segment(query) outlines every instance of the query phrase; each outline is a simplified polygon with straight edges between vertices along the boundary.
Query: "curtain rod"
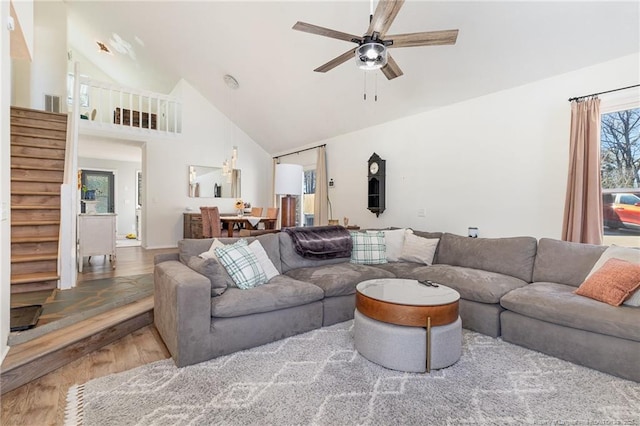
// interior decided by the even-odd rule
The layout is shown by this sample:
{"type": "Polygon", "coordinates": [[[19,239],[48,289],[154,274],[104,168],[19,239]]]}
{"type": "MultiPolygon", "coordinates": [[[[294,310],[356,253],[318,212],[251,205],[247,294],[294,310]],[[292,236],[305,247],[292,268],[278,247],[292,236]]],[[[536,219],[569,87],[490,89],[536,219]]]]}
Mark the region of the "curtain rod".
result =
{"type": "Polygon", "coordinates": [[[327,144],[323,144],[321,145],[320,145],[304,149],[277,156],[274,156],[273,159],[278,159],[285,156],[296,154],[306,151],[319,148],[321,147],[325,147],[326,145],[327,144]]]}
{"type": "Polygon", "coordinates": [[[615,92],[632,88],[639,87],[640,87],[640,84],[635,84],[637,85],[633,85],[621,88],[615,89],[610,90],[581,96],[577,97],[569,98],[568,101],[571,102],[571,101],[583,99],[588,97],[595,96],[603,94],[615,92]]]}

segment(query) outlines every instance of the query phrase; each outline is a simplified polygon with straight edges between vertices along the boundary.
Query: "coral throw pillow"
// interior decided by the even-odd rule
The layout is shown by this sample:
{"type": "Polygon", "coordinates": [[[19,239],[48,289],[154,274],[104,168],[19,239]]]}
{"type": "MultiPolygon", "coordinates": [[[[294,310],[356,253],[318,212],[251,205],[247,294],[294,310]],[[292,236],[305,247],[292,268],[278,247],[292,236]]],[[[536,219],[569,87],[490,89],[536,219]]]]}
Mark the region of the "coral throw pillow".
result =
{"type": "Polygon", "coordinates": [[[588,277],[574,293],[610,304],[614,306],[618,306],[636,290],[640,287],[640,265],[635,264],[622,260],[613,258],[606,261],[602,267],[588,277]]]}

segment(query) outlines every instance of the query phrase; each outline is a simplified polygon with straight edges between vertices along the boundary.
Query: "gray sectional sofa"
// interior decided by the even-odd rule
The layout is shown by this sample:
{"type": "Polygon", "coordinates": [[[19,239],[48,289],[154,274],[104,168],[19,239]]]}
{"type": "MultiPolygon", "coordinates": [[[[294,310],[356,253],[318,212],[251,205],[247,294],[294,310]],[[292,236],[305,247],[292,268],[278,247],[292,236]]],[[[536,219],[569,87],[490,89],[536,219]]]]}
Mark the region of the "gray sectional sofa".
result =
{"type": "MultiPolygon", "coordinates": [[[[433,266],[408,262],[393,262],[377,265],[351,264],[348,259],[311,260],[298,255],[287,232],[246,238],[249,242],[258,238],[279,273],[266,284],[250,290],[229,288],[220,295],[212,295],[212,282],[224,278],[214,276],[206,277],[187,266],[189,259],[209,249],[212,239],[179,241],[179,253],[158,255],[154,271],[155,299],[155,324],[177,365],[185,366],[353,318],[355,306],[355,286],[362,281],[375,278],[404,278],[427,279],[452,287],[460,293],[460,314],[465,328],[492,336],[624,378],[640,381],[640,308],[624,306],[614,307],[571,293],[582,282],[606,247],[571,243],[548,239],[537,240],[531,237],[476,239],[445,233],[413,232],[421,238],[440,238],[433,266]]],[[[234,239],[219,239],[225,244],[234,239]]]]}

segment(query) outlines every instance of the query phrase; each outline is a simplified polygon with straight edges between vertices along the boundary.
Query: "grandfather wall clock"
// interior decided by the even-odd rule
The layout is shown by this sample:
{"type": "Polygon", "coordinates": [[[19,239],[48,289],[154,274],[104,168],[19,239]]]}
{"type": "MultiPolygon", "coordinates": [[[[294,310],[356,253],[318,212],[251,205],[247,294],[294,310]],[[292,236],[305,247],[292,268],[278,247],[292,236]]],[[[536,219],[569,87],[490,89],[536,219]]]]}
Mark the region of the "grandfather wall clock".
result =
{"type": "Polygon", "coordinates": [[[386,169],[385,162],[387,161],[382,159],[374,152],[368,161],[368,209],[378,217],[385,209],[385,189],[386,179],[385,175],[386,169]]]}

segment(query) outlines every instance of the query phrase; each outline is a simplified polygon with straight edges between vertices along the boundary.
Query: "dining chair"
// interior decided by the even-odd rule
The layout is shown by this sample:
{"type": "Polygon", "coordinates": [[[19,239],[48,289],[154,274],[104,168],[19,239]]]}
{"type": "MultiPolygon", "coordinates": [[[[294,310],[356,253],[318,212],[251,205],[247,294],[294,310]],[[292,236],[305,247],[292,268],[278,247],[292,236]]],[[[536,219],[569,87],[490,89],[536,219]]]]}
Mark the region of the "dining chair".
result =
{"type": "MultiPolygon", "coordinates": [[[[266,217],[270,219],[278,219],[279,209],[278,207],[269,207],[271,208],[267,208],[267,210],[266,217]]],[[[274,222],[265,222],[265,229],[275,229],[276,223],[274,222]]]]}
{"type": "Polygon", "coordinates": [[[254,217],[260,217],[262,216],[263,208],[261,207],[252,207],[250,215],[254,217]]]}
{"type": "Polygon", "coordinates": [[[203,238],[212,238],[221,236],[221,224],[219,211],[218,207],[200,207],[202,219],[203,233],[203,238]]]}

